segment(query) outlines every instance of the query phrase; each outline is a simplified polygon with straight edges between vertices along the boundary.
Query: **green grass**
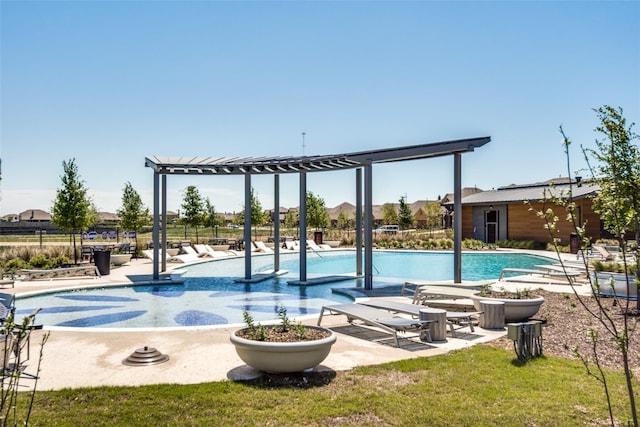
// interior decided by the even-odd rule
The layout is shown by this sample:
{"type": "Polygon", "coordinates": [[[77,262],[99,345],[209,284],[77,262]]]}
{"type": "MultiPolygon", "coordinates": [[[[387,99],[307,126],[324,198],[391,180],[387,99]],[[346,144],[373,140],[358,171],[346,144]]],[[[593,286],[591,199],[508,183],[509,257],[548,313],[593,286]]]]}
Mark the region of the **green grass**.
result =
{"type": "MultiPolygon", "coordinates": [[[[186,425],[203,426],[315,426],[319,425],[338,426],[397,426],[418,425],[441,426],[580,426],[607,423],[606,401],[599,383],[585,374],[583,366],[574,361],[553,357],[542,357],[523,364],[514,359],[515,353],[486,346],[476,346],[469,349],[437,357],[411,359],[376,366],[359,368],[318,379],[310,376],[307,384],[299,378],[296,387],[274,384],[268,377],[257,383],[236,383],[229,381],[191,385],[157,385],[134,387],[106,387],[63,390],[37,393],[31,424],[35,426],[149,426],[153,425],[182,426],[186,425]]],[[[625,423],[629,415],[622,374],[614,372],[611,378],[616,413],[625,423]]],[[[215,353],[206,356],[215,364],[215,353]]]]}

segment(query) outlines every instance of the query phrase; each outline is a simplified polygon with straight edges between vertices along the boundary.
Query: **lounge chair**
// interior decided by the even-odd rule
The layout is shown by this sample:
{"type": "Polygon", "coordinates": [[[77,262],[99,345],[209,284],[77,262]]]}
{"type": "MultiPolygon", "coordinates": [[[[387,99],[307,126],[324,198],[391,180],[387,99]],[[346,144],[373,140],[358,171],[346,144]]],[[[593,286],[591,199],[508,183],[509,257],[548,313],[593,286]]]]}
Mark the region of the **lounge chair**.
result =
{"type": "MultiPolygon", "coordinates": [[[[472,288],[468,289],[445,285],[418,285],[415,290],[412,302],[414,304],[424,304],[424,301],[432,299],[466,299],[471,297],[475,293],[479,291],[472,288]]],[[[406,282],[404,285],[411,284],[411,282],[406,282]]]]}
{"type": "Polygon", "coordinates": [[[506,281],[505,275],[512,273],[517,273],[529,275],[539,275],[545,277],[547,276],[553,278],[563,278],[568,280],[571,284],[575,283],[576,278],[583,273],[576,271],[568,271],[564,272],[554,271],[547,269],[544,270],[540,269],[507,268],[505,268],[501,271],[498,281],[506,281]]]}
{"type": "Polygon", "coordinates": [[[635,261],[633,253],[628,253],[624,258],[622,252],[610,251],[604,246],[596,245],[592,245],[592,250],[597,252],[600,257],[602,261],[611,261],[622,262],[626,258],[628,262],[633,262],[635,261]]]}
{"type": "MultiPolygon", "coordinates": [[[[166,262],[175,263],[185,263],[197,261],[203,259],[196,255],[188,254],[183,254],[171,256],[168,253],[166,256],[166,262]]],[[[147,250],[143,250],[142,252],[145,257],[153,261],[153,252],[152,248],[147,250]]],[[[162,250],[160,250],[160,254],[162,254],[162,250]]]]}
{"type": "Polygon", "coordinates": [[[195,256],[195,258],[214,257],[207,251],[201,253],[195,250],[193,247],[189,246],[183,246],[181,249],[184,254],[175,255],[179,257],[185,255],[189,256],[187,257],[183,257],[188,259],[189,258],[193,259],[195,256]]]}
{"type": "Polygon", "coordinates": [[[264,242],[260,241],[255,241],[254,243],[257,251],[259,252],[268,253],[274,253],[274,251],[270,248],[266,246],[264,242]]]}
{"type": "Polygon", "coordinates": [[[313,251],[320,251],[330,249],[332,248],[328,245],[322,244],[319,245],[314,242],[316,241],[311,240],[307,240],[307,248],[311,249],[313,251]]]}
{"type": "Polygon", "coordinates": [[[297,251],[300,249],[299,245],[296,244],[296,241],[285,241],[284,244],[286,249],[289,250],[293,251],[297,251]]]}
{"type": "Polygon", "coordinates": [[[317,325],[320,326],[324,313],[346,315],[349,323],[353,323],[355,319],[359,320],[365,324],[371,326],[381,329],[393,335],[396,347],[399,347],[397,331],[405,332],[410,331],[419,332],[420,338],[431,342],[431,338],[429,326],[432,321],[423,321],[416,319],[410,319],[403,317],[390,315],[386,310],[379,309],[359,304],[339,304],[333,305],[323,306],[318,320],[317,325]]]}
{"type": "Polygon", "coordinates": [[[220,258],[224,258],[228,256],[227,252],[221,251],[216,251],[208,245],[204,244],[195,244],[194,247],[200,257],[220,258]]]}
{"type": "MultiPolygon", "coordinates": [[[[417,318],[420,318],[420,310],[428,307],[423,305],[412,304],[388,300],[377,300],[370,300],[357,303],[363,305],[386,310],[392,312],[408,314],[417,318]]],[[[449,325],[452,336],[455,337],[455,330],[465,327],[469,327],[470,331],[474,333],[474,322],[478,321],[477,317],[483,312],[466,312],[450,311],[446,311],[447,324],[449,325]],[[458,329],[454,327],[458,325],[458,329]]]]}

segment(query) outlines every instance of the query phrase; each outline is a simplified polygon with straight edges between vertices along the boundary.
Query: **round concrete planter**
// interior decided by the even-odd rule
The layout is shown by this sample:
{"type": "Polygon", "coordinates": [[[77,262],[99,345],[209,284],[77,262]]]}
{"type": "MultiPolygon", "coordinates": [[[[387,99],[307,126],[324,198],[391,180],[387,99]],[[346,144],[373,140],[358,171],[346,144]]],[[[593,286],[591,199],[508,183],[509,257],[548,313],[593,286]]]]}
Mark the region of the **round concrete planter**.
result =
{"type": "Polygon", "coordinates": [[[314,326],[306,326],[306,328],[320,329],[329,333],[329,337],[318,340],[293,342],[279,342],[257,341],[242,338],[236,335],[236,331],[230,335],[230,340],[234,345],[238,355],[247,365],[259,370],[271,373],[285,373],[298,372],[313,368],[321,363],[328,355],[332,346],[336,340],[336,336],[334,332],[328,329],[314,326]]]}
{"type": "Polygon", "coordinates": [[[522,322],[526,321],[538,312],[541,305],[544,301],[544,298],[540,296],[524,299],[514,299],[485,296],[476,293],[470,297],[473,302],[475,309],[479,310],[480,300],[500,301],[505,304],[505,323],[522,322]]]}
{"type": "Polygon", "coordinates": [[[111,264],[115,266],[119,266],[124,264],[130,261],[132,256],[131,254],[111,254],[110,259],[111,264]]]}

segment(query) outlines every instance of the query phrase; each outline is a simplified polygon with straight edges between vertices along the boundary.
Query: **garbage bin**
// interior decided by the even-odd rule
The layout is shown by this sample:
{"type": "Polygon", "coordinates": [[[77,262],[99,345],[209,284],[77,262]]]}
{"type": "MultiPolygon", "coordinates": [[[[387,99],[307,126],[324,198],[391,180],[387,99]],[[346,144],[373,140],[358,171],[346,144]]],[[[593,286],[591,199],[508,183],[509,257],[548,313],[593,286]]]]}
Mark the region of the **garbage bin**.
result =
{"type": "Polygon", "coordinates": [[[94,251],[94,254],[93,254],[95,265],[98,269],[100,275],[110,275],[110,265],[111,251],[107,250],[101,251],[94,251]]]}
{"type": "Polygon", "coordinates": [[[581,245],[580,244],[580,239],[577,233],[571,233],[570,236],[570,252],[573,254],[577,254],[579,251],[581,245]]]}
{"type": "Polygon", "coordinates": [[[318,245],[323,244],[323,232],[321,231],[315,231],[314,234],[314,243],[316,243],[318,245]]]}

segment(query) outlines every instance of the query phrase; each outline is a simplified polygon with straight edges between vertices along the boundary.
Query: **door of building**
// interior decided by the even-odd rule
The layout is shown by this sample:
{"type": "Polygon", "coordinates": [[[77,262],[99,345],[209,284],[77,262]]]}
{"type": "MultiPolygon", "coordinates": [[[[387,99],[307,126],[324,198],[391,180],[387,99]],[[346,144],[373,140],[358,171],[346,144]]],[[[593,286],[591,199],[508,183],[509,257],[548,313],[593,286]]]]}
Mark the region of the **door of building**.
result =
{"type": "Polygon", "coordinates": [[[499,212],[496,210],[489,210],[485,212],[485,243],[490,243],[492,244],[498,242],[498,226],[499,212]]]}

